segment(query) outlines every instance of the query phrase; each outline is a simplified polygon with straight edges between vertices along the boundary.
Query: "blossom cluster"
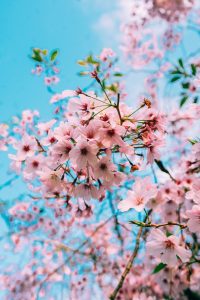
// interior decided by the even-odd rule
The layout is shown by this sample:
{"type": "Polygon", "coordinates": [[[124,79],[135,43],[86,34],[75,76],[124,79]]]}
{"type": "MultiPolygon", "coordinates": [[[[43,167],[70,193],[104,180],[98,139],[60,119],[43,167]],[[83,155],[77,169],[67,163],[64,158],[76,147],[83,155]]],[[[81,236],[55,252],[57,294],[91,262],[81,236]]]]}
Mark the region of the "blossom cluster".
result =
{"type": "Polygon", "coordinates": [[[137,10],[132,15],[132,21],[124,26],[124,34],[127,41],[124,49],[132,59],[132,64],[140,69],[155,60],[159,60],[158,69],[147,77],[144,94],[148,96],[136,101],[133,95],[127,93],[123,71],[116,66],[117,60],[115,52],[109,48],[104,48],[99,56],[89,55],[77,63],[84,69],[78,75],[88,77],[91,82],[84,88],[69,89],[56,93],[51,89],[51,85],[57,82],[57,50],[50,51],[34,48],[32,58],[37,64],[32,73],[37,75],[45,74],[45,82],[51,95],[50,103],[54,106],[53,116],[47,122],[40,119],[39,111],[24,110],[20,117],[14,117],[12,122],[0,124],[0,151],[7,151],[11,164],[11,169],[15,176],[0,187],[2,189],[20,178],[27,184],[26,192],[16,196],[15,200],[2,202],[1,215],[9,230],[0,239],[0,243],[4,252],[1,256],[0,287],[4,293],[1,299],[12,300],[61,299],[77,299],[144,300],[161,300],[165,299],[188,300],[200,293],[200,254],[199,245],[200,215],[200,150],[199,129],[200,107],[198,103],[199,83],[199,59],[190,58],[186,61],[180,58],[173,68],[166,58],[166,53],[181,41],[179,33],[174,31],[174,27],[189,14],[195,1],[146,1],[132,2],[137,10]],[[158,80],[168,73],[170,87],[179,82],[181,100],[168,105],[158,96],[158,80]],[[156,32],[147,27],[157,17],[170,25],[164,33],[164,51],[160,47],[156,32]],[[10,260],[7,253],[11,253],[14,259],[10,260]]]}

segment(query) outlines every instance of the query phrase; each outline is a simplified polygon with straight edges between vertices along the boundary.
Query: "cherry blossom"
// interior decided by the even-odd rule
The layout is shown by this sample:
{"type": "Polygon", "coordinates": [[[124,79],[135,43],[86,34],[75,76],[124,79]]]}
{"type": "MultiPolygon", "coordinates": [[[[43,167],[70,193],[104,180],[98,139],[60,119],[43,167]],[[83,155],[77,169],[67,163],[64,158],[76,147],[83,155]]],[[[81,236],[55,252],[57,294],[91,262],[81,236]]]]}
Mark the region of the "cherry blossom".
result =
{"type": "Polygon", "coordinates": [[[157,229],[155,229],[151,234],[149,237],[149,241],[147,241],[146,245],[148,253],[159,258],[163,263],[167,264],[172,267],[177,264],[177,255],[181,260],[183,262],[187,262],[190,258],[191,254],[190,250],[186,249],[183,247],[179,245],[179,240],[176,236],[172,236],[172,235],[167,237],[161,230],[157,229]]]}

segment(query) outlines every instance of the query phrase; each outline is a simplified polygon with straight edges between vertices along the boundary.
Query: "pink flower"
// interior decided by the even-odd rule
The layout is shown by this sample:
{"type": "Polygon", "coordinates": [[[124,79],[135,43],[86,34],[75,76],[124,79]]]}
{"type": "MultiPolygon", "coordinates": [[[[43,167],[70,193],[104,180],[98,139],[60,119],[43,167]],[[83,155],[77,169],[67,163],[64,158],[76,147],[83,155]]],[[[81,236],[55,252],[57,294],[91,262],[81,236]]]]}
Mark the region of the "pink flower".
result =
{"type": "Polygon", "coordinates": [[[106,181],[110,181],[113,180],[114,175],[113,172],[116,169],[114,164],[110,161],[108,157],[102,157],[97,163],[94,170],[94,175],[96,179],[100,178],[106,181]]]}
{"type": "Polygon", "coordinates": [[[61,190],[63,185],[63,181],[61,179],[63,175],[63,170],[60,169],[56,171],[49,169],[51,168],[45,167],[40,171],[38,171],[38,173],[40,177],[41,182],[44,184],[47,190],[48,191],[61,190]]]}
{"type": "Polygon", "coordinates": [[[41,140],[41,144],[45,146],[53,145],[57,140],[55,136],[55,133],[53,131],[49,130],[48,133],[47,137],[46,137],[41,140]]]}
{"type": "Polygon", "coordinates": [[[154,134],[151,134],[149,137],[149,139],[144,139],[144,143],[147,148],[147,162],[151,164],[153,164],[153,163],[155,159],[159,160],[160,158],[160,148],[163,147],[164,143],[162,136],[158,136],[154,134]]]}
{"type": "Polygon", "coordinates": [[[80,197],[84,199],[85,200],[89,200],[93,198],[94,199],[98,199],[99,193],[99,192],[95,186],[89,183],[85,183],[83,184],[79,184],[79,185],[75,187],[74,191],[74,195],[76,198],[80,197]]]}
{"type": "Polygon", "coordinates": [[[102,126],[102,122],[98,120],[91,120],[87,126],[79,126],[75,131],[74,136],[75,138],[79,136],[81,132],[87,139],[91,140],[94,139],[98,139],[98,135],[100,127],[102,126]]]}
{"type": "Polygon", "coordinates": [[[42,154],[40,154],[36,156],[28,157],[26,160],[26,166],[24,170],[24,172],[32,175],[32,177],[38,174],[37,173],[37,172],[42,169],[41,168],[44,164],[44,158],[42,154]]]}
{"type": "Polygon", "coordinates": [[[69,125],[70,124],[64,122],[60,122],[59,126],[55,128],[54,133],[55,136],[57,140],[62,141],[64,139],[69,139],[73,137],[73,133],[74,131],[73,127],[69,125]]]}
{"type": "Polygon", "coordinates": [[[200,142],[195,143],[192,147],[192,153],[193,153],[195,158],[197,159],[195,160],[198,160],[200,156],[200,142]]]}
{"type": "Polygon", "coordinates": [[[125,128],[122,126],[114,124],[114,125],[107,126],[99,130],[99,134],[101,143],[107,148],[112,146],[113,145],[120,145],[124,146],[124,143],[121,137],[122,136],[125,134],[125,128]]]}
{"type": "Polygon", "coordinates": [[[18,214],[16,213],[22,212],[22,213],[27,211],[30,205],[30,203],[25,202],[22,202],[18,203],[10,208],[9,211],[10,214],[13,215],[18,214]]]}
{"type": "Polygon", "coordinates": [[[200,204],[200,179],[197,179],[192,185],[191,190],[187,192],[185,198],[186,196],[186,199],[190,200],[190,199],[194,201],[196,204],[200,204]]]}
{"type": "Polygon", "coordinates": [[[91,109],[93,106],[93,102],[90,98],[83,95],[79,95],[79,97],[73,98],[70,99],[68,103],[68,111],[71,113],[78,113],[84,116],[87,116],[91,114],[91,109]]]}
{"type": "Polygon", "coordinates": [[[8,128],[9,128],[7,124],[0,124],[0,136],[5,137],[9,136],[8,135],[8,128]]]}
{"type": "Polygon", "coordinates": [[[157,190],[156,185],[151,183],[150,178],[146,177],[147,178],[137,178],[134,185],[133,186],[133,190],[129,191],[126,199],[121,201],[118,206],[119,210],[124,211],[122,212],[127,211],[132,208],[139,212],[143,210],[145,206],[146,203],[157,195],[157,190]]]}
{"type": "Polygon", "coordinates": [[[59,77],[58,77],[54,75],[54,76],[51,77],[52,82],[53,84],[57,84],[60,80],[59,77]]]}
{"type": "Polygon", "coordinates": [[[45,85],[50,86],[52,83],[52,78],[50,77],[45,77],[44,79],[45,85]]]}
{"type": "Polygon", "coordinates": [[[17,159],[22,161],[23,160],[34,155],[36,150],[37,150],[37,143],[34,137],[26,135],[24,135],[22,140],[18,142],[15,146],[15,147],[17,150],[17,159]]]}
{"type": "Polygon", "coordinates": [[[73,147],[72,143],[68,141],[64,140],[57,142],[56,144],[52,146],[51,151],[52,156],[60,163],[62,163],[66,162],[69,157],[69,153],[73,147]]]}
{"type": "Polygon", "coordinates": [[[53,119],[48,122],[43,123],[39,123],[37,126],[40,132],[40,134],[47,133],[48,133],[48,132],[56,122],[56,121],[57,120],[53,119]]]}
{"type": "Polygon", "coordinates": [[[64,90],[62,93],[53,95],[50,101],[50,103],[55,103],[66,98],[70,97],[75,96],[77,95],[75,91],[71,90],[64,90]]]}
{"type": "Polygon", "coordinates": [[[172,236],[167,237],[161,230],[157,229],[153,229],[149,236],[148,240],[146,244],[146,247],[148,254],[158,258],[159,257],[163,263],[167,264],[172,267],[176,266],[176,265],[178,261],[177,256],[183,261],[181,262],[188,262],[191,256],[191,251],[184,248],[185,247],[179,246],[179,239],[175,236],[170,235],[172,236]]]}
{"type": "Polygon", "coordinates": [[[116,55],[114,51],[110,48],[104,48],[101,53],[100,56],[100,60],[105,61],[109,58],[107,57],[112,57],[116,55]]]}
{"type": "Polygon", "coordinates": [[[191,210],[186,211],[186,215],[188,216],[189,220],[187,224],[190,231],[195,233],[199,233],[200,229],[200,205],[194,205],[191,210]]]}
{"type": "Polygon", "coordinates": [[[75,165],[77,170],[81,170],[82,169],[89,165],[92,166],[96,165],[97,161],[97,157],[96,156],[98,149],[98,148],[95,142],[89,141],[89,142],[83,138],[80,138],[77,143],[75,147],[70,151],[69,156],[72,163],[73,164],[75,165]]]}

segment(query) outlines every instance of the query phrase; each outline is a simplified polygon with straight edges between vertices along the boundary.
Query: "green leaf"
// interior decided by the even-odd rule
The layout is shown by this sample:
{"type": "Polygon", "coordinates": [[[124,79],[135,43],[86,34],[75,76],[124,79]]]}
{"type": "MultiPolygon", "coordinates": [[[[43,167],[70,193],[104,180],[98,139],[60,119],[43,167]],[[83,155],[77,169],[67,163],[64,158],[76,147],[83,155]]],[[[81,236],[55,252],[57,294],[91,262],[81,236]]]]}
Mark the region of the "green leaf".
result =
{"type": "Polygon", "coordinates": [[[87,64],[88,63],[83,60],[78,60],[77,63],[82,66],[86,66],[87,64]]]}
{"type": "Polygon", "coordinates": [[[193,145],[197,143],[199,141],[195,140],[189,139],[187,140],[193,145]]]}
{"type": "Polygon", "coordinates": [[[171,83],[176,81],[180,79],[182,77],[178,76],[173,77],[170,81],[171,83]]]}
{"type": "Polygon", "coordinates": [[[37,54],[33,54],[31,57],[32,59],[38,62],[42,62],[43,60],[41,56],[40,55],[40,54],[35,55],[37,54]]]}
{"type": "Polygon", "coordinates": [[[43,49],[42,51],[41,49],[42,54],[46,56],[48,54],[48,50],[47,49],[43,49]]]}
{"type": "Polygon", "coordinates": [[[197,293],[193,291],[188,288],[184,291],[184,293],[187,297],[188,300],[200,300],[200,295],[197,293]]]}
{"type": "Polygon", "coordinates": [[[198,103],[198,99],[199,99],[197,95],[195,98],[194,96],[193,103],[198,103]]]}
{"type": "Polygon", "coordinates": [[[122,77],[124,75],[122,74],[123,73],[117,72],[113,74],[114,76],[118,77],[122,77]]]}
{"type": "Polygon", "coordinates": [[[193,64],[191,64],[192,75],[194,75],[195,76],[197,72],[196,66],[193,64]]]}
{"type": "Polygon", "coordinates": [[[167,231],[166,234],[167,238],[168,237],[173,235],[171,232],[167,231]]]}
{"type": "Polygon", "coordinates": [[[42,56],[41,55],[41,50],[38,48],[34,48],[32,49],[33,53],[31,57],[32,59],[38,62],[42,62],[43,60],[42,56]]]}
{"type": "Polygon", "coordinates": [[[182,86],[184,89],[188,89],[190,87],[190,83],[188,82],[186,83],[182,83],[182,86]]]}
{"type": "Polygon", "coordinates": [[[86,58],[86,62],[90,64],[98,64],[100,63],[96,60],[92,58],[94,57],[91,55],[90,55],[86,58]]]}
{"type": "Polygon", "coordinates": [[[188,98],[188,96],[184,96],[181,100],[180,103],[180,107],[182,107],[184,105],[188,98]]]}
{"type": "Polygon", "coordinates": [[[77,74],[80,76],[85,76],[89,74],[89,72],[87,71],[82,71],[77,74]]]}
{"type": "Polygon", "coordinates": [[[180,58],[179,57],[178,62],[181,67],[181,68],[185,69],[184,68],[183,60],[180,58]]]}
{"type": "Polygon", "coordinates": [[[173,74],[171,75],[176,74],[182,74],[182,73],[178,68],[176,69],[171,71],[170,74],[173,74]]]}
{"type": "Polygon", "coordinates": [[[111,91],[115,93],[119,92],[118,91],[117,85],[116,87],[113,83],[112,85],[108,86],[106,86],[106,89],[111,91]]]}
{"type": "Polygon", "coordinates": [[[162,162],[163,161],[155,160],[155,162],[161,171],[165,173],[170,174],[169,172],[165,167],[162,162]]]}
{"type": "Polygon", "coordinates": [[[161,262],[161,263],[158,264],[153,271],[152,274],[155,274],[159,272],[166,267],[166,264],[165,264],[161,262]]]}
{"type": "Polygon", "coordinates": [[[34,54],[37,55],[39,55],[41,51],[39,48],[34,48],[32,49],[34,54]]]}
{"type": "Polygon", "coordinates": [[[57,51],[56,49],[52,51],[50,56],[50,60],[53,61],[55,60],[58,55],[59,51],[58,53],[58,49],[57,51]]]}

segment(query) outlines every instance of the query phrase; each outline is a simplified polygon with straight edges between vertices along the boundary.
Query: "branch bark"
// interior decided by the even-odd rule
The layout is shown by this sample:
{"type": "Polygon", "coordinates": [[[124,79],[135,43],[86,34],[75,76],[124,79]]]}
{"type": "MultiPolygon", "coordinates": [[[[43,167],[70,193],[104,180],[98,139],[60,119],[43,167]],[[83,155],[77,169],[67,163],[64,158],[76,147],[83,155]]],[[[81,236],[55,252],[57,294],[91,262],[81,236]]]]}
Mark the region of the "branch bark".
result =
{"type": "MultiPolygon", "coordinates": [[[[142,235],[143,227],[140,227],[140,228],[137,235],[136,239],[136,243],[132,254],[125,268],[123,273],[122,274],[117,286],[113,292],[110,296],[109,299],[111,300],[115,300],[117,295],[119,291],[122,287],[125,280],[132,267],[134,261],[138,253],[140,246],[140,239],[142,235]]],[[[144,224],[146,221],[148,216],[146,216],[144,220],[144,224]]]]}

